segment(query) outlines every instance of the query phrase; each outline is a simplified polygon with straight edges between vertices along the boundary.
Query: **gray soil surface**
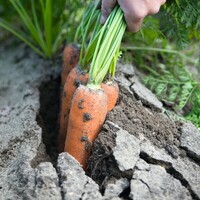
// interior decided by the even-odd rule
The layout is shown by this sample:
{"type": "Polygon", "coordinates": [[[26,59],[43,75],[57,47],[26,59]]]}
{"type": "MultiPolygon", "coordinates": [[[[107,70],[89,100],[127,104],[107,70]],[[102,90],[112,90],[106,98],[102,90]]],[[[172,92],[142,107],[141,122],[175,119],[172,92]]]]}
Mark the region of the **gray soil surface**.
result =
{"type": "Polygon", "coordinates": [[[19,45],[9,40],[0,45],[0,196],[0,200],[31,199],[43,200],[70,199],[132,199],[136,200],[153,199],[182,199],[200,199],[200,131],[190,123],[176,123],[166,115],[161,102],[146,88],[140,82],[132,65],[119,65],[116,79],[120,87],[120,95],[116,107],[108,114],[101,132],[95,142],[86,175],[77,161],[66,153],[58,155],[56,142],[57,132],[57,121],[59,109],[60,78],[61,62],[54,62],[44,61],[24,45],[19,45]]]}

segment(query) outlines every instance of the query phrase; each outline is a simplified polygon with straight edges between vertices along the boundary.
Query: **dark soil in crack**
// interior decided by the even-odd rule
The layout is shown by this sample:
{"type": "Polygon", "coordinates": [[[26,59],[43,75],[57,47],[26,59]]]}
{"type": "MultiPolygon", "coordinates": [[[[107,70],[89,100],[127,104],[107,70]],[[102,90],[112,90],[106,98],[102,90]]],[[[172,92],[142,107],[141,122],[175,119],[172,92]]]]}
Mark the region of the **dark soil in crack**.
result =
{"type": "Polygon", "coordinates": [[[53,163],[54,167],[56,166],[58,154],[57,144],[58,126],[58,118],[60,103],[60,77],[59,77],[55,79],[51,78],[48,82],[44,82],[39,88],[40,92],[40,111],[37,117],[37,121],[43,131],[42,138],[43,136],[43,142],[46,148],[46,151],[50,158],[52,163],[53,163]]]}

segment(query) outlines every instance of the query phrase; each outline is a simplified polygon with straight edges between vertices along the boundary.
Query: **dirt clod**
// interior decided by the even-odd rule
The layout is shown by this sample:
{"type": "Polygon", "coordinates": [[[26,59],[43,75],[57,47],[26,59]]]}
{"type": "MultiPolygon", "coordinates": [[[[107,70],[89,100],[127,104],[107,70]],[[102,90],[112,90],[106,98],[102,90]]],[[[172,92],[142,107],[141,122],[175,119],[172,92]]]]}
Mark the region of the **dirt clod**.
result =
{"type": "Polygon", "coordinates": [[[92,118],[91,114],[86,112],[86,113],[83,114],[83,121],[86,122],[92,119],[92,118]]]}
{"type": "Polygon", "coordinates": [[[82,138],[81,136],[81,142],[83,142],[88,141],[88,137],[87,136],[83,136],[82,138]]]}
{"type": "Polygon", "coordinates": [[[85,107],[83,106],[84,100],[82,98],[78,103],[78,107],[79,109],[83,109],[85,107]]]}
{"type": "Polygon", "coordinates": [[[77,89],[81,84],[81,81],[76,79],[75,78],[74,85],[77,89]]]}

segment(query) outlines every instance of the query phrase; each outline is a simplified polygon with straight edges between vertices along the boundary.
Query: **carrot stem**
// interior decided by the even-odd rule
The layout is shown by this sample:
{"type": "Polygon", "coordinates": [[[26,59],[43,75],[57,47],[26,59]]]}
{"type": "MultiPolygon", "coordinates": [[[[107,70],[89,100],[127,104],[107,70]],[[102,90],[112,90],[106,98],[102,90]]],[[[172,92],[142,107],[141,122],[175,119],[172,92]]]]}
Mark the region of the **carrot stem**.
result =
{"type": "MultiPolygon", "coordinates": [[[[117,59],[119,55],[119,51],[121,43],[122,38],[124,34],[126,27],[126,25],[123,17],[123,13],[120,7],[116,6],[108,18],[106,22],[98,33],[98,39],[97,43],[95,40],[95,51],[93,54],[93,58],[91,63],[91,67],[89,73],[89,84],[93,84],[100,85],[108,73],[112,74],[112,77],[114,77],[117,59]]],[[[90,55],[91,56],[90,52],[89,51],[87,55],[86,53],[86,57],[90,55]]],[[[90,45],[91,51],[92,49],[90,45]]]]}

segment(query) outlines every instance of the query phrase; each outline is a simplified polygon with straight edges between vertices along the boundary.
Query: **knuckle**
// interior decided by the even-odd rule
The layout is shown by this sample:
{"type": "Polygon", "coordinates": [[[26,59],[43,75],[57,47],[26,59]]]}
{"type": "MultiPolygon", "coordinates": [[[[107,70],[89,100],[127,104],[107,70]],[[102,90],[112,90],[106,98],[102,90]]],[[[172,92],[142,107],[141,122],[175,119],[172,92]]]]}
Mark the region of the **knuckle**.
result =
{"type": "Polygon", "coordinates": [[[143,14],[139,15],[141,14],[135,15],[125,14],[125,17],[127,25],[127,30],[130,32],[136,32],[140,29],[142,22],[144,18],[144,15],[146,14],[143,14]]]}
{"type": "Polygon", "coordinates": [[[135,14],[133,15],[135,20],[137,21],[143,19],[147,14],[148,13],[144,10],[142,10],[138,12],[133,13],[135,14]]]}
{"type": "Polygon", "coordinates": [[[139,21],[144,18],[147,14],[147,13],[143,11],[138,11],[140,12],[136,11],[132,11],[134,12],[126,12],[125,14],[125,18],[130,21],[139,21]]]}
{"type": "Polygon", "coordinates": [[[160,7],[161,6],[157,5],[153,7],[152,7],[149,12],[149,14],[155,14],[159,12],[160,8],[160,7]]]}
{"type": "Polygon", "coordinates": [[[162,0],[161,2],[161,6],[162,5],[166,3],[166,0],[162,0]]]}
{"type": "Polygon", "coordinates": [[[156,0],[153,2],[156,2],[149,7],[149,11],[148,14],[151,15],[155,14],[159,12],[160,8],[166,1],[167,0],[158,0],[160,1],[156,0]]]}
{"type": "Polygon", "coordinates": [[[137,22],[139,23],[134,23],[129,26],[128,27],[128,31],[131,32],[136,32],[140,30],[141,26],[141,22],[137,22]]]}

